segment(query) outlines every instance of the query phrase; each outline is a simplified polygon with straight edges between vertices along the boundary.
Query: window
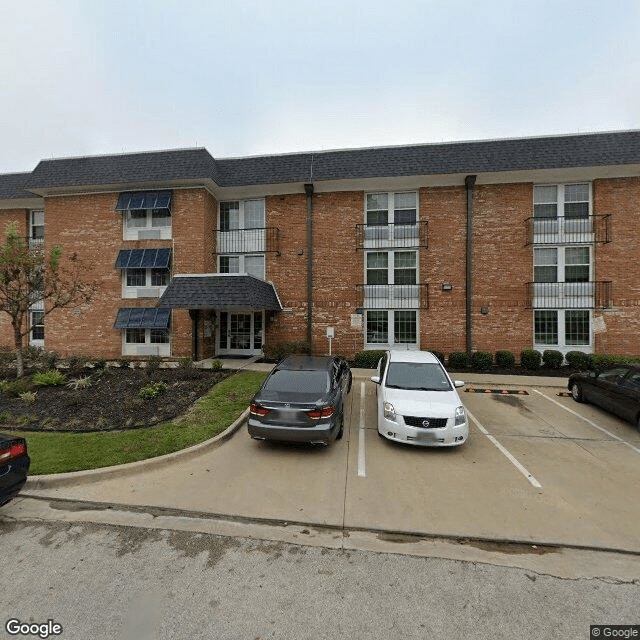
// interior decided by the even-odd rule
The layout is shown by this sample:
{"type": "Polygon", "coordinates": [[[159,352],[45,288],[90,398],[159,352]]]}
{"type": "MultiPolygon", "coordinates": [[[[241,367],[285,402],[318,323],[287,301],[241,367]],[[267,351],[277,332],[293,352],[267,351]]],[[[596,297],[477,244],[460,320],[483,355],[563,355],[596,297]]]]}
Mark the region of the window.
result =
{"type": "Polygon", "coordinates": [[[134,328],[136,329],[126,329],[126,344],[145,344],[145,329],[134,328]]]}
{"type": "Polygon", "coordinates": [[[379,226],[388,224],[388,193],[374,193],[372,194],[367,194],[366,209],[366,224],[370,226],[379,226]]]}
{"type": "Polygon", "coordinates": [[[534,186],[534,218],[553,219],[560,217],[571,219],[583,219],[588,218],[590,210],[590,183],[581,183],[577,184],[555,185],[546,185],[534,186]]]}
{"type": "Polygon", "coordinates": [[[392,251],[390,252],[366,252],[366,285],[415,285],[417,282],[417,251],[392,251]]]}
{"type": "Polygon", "coordinates": [[[219,273],[228,273],[247,274],[263,280],[265,279],[265,260],[264,255],[243,255],[231,256],[225,255],[219,257],[219,273]]]}
{"type": "Polygon", "coordinates": [[[119,308],[114,328],[121,329],[123,336],[123,355],[159,355],[166,356],[170,355],[170,336],[169,331],[170,309],[150,307],[148,308],[119,308]]]}
{"type": "MultiPolygon", "coordinates": [[[[125,289],[123,292],[123,297],[138,297],[138,291],[127,291],[126,288],[147,288],[166,287],[170,279],[170,270],[167,268],[160,268],[148,269],[134,268],[134,269],[124,269],[125,289]]],[[[153,294],[153,297],[161,295],[162,291],[156,291],[154,292],[144,292],[148,294],[153,294]]]]}
{"type": "Polygon", "coordinates": [[[30,241],[38,242],[44,240],[44,211],[31,211],[30,216],[30,241]]]}
{"type": "Polygon", "coordinates": [[[120,194],[115,210],[123,213],[124,221],[124,240],[131,240],[158,238],[171,239],[171,211],[172,191],[149,191],[147,192],[124,192],[120,194]]]}
{"type": "Polygon", "coordinates": [[[144,287],[146,284],[146,269],[125,269],[126,277],[126,286],[131,287],[144,287]]]}
{"type": "Polygon", "coordinates": [[[265,216],[264,199],[256,200],[221,202],[219,206],[220,215],[219,218],[219,230],[224,232],[242,229],[257,229],[265,227],[265,216]]]}
{"type": "Polygon", "coordinates": [[[417,221],[417,192],[405,192],[393,193],[380,192],[366,194],[366,224],[369,226],[378,226],[391,224],[400,225],[415,226],[417,221]]]}
{"type": "Polygon", "coordinates": [[[131,328],[125,330],[125,342],[128,344],[169,344],[169,334],[167,329],[151,329],[131,328]]]}
{"type": "Polygon", "coordinates": [[[560,350],[568,351],[576,347],[587,347],[591,345],[590,332],[590,309],[584,309],[570,310],[555,309],[551,310],[534,310],[534,342],[536,347],[547,348],[556,348],[560,350]]]}
{"type": "Polygon", "coordinates": [[[365,337],[367,345],[417,345],[418,341],[417,322],[417,312],[402,310],[372,310],[366,312],[366,333],[365,337]],[[393,326],[393,332],[388,331],[393,326]]]}
{"type": "Polygon", "coordinates": [[[577,247],[547,247],[534,249],[534,283],[548,283],[563,282],[570,283],[589,282],[591,268],[590,247],[586,246],[577,247]]]}
{"type": "Polygon", "coordinates": [[[45,314],[41,311],[32,311],[30,315],[31,324],[30,325],[31,331],[31,335],[30,337],[32,341],[44,341],[44,320],[45,314]]]}

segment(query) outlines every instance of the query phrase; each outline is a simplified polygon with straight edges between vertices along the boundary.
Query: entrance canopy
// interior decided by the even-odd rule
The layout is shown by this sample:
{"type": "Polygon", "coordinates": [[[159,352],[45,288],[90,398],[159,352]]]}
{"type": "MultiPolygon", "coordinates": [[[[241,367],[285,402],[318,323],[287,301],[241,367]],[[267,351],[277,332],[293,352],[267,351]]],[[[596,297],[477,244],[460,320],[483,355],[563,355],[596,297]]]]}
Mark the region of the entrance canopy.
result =
{"type": "Polygon", "coordinates": [[[189,274],[174,276],[155,307],[162,308],[187,309],[214,309],[224,311],[253,310],[273,310],[280,311],[282,307],[273,284],[249,275],[225,274],[189,274]]]}

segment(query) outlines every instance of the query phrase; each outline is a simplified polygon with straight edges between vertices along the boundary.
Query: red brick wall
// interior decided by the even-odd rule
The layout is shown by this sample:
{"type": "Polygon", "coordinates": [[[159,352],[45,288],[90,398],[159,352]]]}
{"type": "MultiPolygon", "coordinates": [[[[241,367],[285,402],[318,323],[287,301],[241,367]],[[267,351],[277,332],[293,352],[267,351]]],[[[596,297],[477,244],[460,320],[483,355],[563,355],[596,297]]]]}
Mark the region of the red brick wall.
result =
{"type": "MultiPolygon", "coordinates": [[[[12,223],[17,223],[17,233],[25,238],[28,234],[28,218],[29,214],[28,210],[22,209],[4,209],[0,211],[0,242],[4,242],[4,236],[8,227],[12,223]]],[[[11,324],[11,317],[6,313],[0,312],[0,346],[7,346],[13,349],[14,342],[13,331],[11,324]]],[[[25,336],[24,343],[28,345],[28,340],[25,336]]]]}
{"type": "MultiPolygon", "coordinates": [[[[122,332],[112,327],[119,307],[153,307],[157,302],[156,298],[136,299],[122,299],[122,273],[114,267],[119,250],[163,246],[173,248],[172,273],[205,273],[214,271],[213,244],[216,202],[205,190],[174,190],[172,210],[172,240],[123,241],[123,215],[114,211],[118,193],[47,198],[45,202],[45,251],[57,244],[63,245],[65,255],[76,252],[89,268],[86,277],[98,281],[99,289],[92,302],[78,311],[62,309],[53,312],[46,320],[45,345],[47,350],[55,350],[64,356],[76,353],[112,358],[120,356],[122,349],[122,332]]],[[[172,355],[179,357],[192,355],[191,321],[186,310],[175,310],[172,315],[172,355]]]]}
{"type": "Polygon", "coordinates": [[[595,281],[612,281],[613,308],[609,310],[596,309],[594,315],[604,315],[607,332],[596,335],[596,352],[617,355],[640,355],[640,261],[638,255],[638,248],[640,244],[640,178],[594,180],[593,185],[593,215],[611,214],[612,243],[597,244],[595,250],[595,281]]]}

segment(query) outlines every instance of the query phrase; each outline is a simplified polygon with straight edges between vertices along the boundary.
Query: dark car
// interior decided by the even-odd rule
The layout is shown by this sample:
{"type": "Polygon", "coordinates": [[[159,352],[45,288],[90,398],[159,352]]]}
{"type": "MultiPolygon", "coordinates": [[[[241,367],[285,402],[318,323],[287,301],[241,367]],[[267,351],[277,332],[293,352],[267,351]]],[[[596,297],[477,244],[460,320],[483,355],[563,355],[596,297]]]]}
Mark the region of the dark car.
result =
{"type": "Polygon", "coordinates": [[[574,400],[578,402],[590,402],[633,423],[640,429],[640,365],[619,365],[607,369],[599,373],[593,372],[584,372],[572,374],[569,378],[568,387],[574,400]]]}
{"type": "Polygon", "coordinates": [[[253,439],[289,442],[301,442],[326,445],[342,437],[344,426],[344,410],[346,397],[351,388],[352,376],[348,364],[341,357],[289,356],[277,364],[251,401],[248,428],[249,433],[253,439]]]}
{"type": "Polygon", "coordinates": [[[18,494],[26,482],[28,472],[30,463],[30,459],[27,453],[27,447],[26,440],[23,438],[0,433],[0,506],[6,504],[18,494]]]}

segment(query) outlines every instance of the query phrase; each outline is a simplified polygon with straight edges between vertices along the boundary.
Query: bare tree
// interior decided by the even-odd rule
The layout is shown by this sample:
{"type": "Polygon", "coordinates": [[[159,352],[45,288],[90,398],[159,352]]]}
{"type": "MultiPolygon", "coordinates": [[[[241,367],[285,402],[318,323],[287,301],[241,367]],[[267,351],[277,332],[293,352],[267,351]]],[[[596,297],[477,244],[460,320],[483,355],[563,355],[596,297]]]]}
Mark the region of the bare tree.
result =
{"type": "Polygon", "coordinates": [[[16,223],[8,225],[5,235],[5,243],[0,246],[0,311],[4,311],[10,316],[14,337],[14,344],[17,356],[16,369],[18,378],[24,375],[23,342],[29,330],[29,315],[36,303],[41,302],[37,310],[47,315],[57,309],[78,307],[90,301],[96,289],[95,283],[86,281],[81,277],[85,270],[77,254],[73,253],[67,258],[62,258],[63,248],[55,245],[47,256],[42,245],[30,247],[28,241],[18,235],[16,223]]]}

